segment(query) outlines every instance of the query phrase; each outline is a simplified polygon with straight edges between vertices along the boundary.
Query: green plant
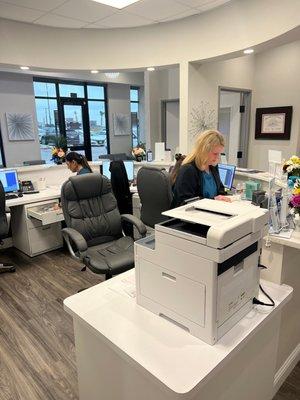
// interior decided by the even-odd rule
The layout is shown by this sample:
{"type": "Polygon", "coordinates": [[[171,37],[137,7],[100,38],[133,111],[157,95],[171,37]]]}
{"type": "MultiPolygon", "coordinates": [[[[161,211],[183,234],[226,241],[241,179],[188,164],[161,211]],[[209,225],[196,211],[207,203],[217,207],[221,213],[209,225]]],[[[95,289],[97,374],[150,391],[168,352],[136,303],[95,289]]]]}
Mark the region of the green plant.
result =
{"type": "Polygon", "coordinates": [[[67,140],[65,136],[61,135],[57,135],[54,140],[54,145],[56,148],[64,150],[65,153],[67,150],[67,140]]]}

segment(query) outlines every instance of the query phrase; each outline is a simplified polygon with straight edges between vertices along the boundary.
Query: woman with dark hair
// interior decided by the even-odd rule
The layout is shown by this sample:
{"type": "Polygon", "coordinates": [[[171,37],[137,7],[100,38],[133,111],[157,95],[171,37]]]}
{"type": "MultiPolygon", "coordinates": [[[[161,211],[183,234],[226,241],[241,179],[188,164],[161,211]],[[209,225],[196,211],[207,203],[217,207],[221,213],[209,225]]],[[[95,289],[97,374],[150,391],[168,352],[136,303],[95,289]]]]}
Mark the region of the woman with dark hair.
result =
{"type": "Polygon", "coordinates": [[[66,154],[66,162],[68,169],[69,169],[73,172],[77,172],[77,175],[80,175],[88,173],[92,173],[92,170],[88,163],[88,162],[85,156],[81,154],[74,151],[72,151],[66,154]]]}

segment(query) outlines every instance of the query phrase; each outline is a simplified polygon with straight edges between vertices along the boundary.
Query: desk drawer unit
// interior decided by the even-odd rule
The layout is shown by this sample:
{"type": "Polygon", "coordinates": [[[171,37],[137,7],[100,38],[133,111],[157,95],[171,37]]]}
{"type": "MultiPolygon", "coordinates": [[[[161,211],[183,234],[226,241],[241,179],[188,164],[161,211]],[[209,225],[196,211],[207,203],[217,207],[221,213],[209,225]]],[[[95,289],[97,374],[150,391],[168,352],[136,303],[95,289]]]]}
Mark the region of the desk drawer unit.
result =
{"type": "Polygon", "coordinates": [[[63,219],[62,211],[53,209],[58,202],[58,199],[14,207],[12,218],[13,245],[20,250],[31,257],[62,247],[63,243],[61,228],[61,222],[63,219]]]}
{"type": "Polygon", "coordinates": [[[55,223],[64,220],[64,218],[63,213],[61,208],[57,210],[53,209],[53,207],[55,203],[50,203],[50,204],[46,206],[48,207],[42,206],[31,207],[27,209],[27,216],[31,217],[31,218],[39,221],[38,223],[30,221],[36,226],[45,225],[46,225],[55,223]]]}

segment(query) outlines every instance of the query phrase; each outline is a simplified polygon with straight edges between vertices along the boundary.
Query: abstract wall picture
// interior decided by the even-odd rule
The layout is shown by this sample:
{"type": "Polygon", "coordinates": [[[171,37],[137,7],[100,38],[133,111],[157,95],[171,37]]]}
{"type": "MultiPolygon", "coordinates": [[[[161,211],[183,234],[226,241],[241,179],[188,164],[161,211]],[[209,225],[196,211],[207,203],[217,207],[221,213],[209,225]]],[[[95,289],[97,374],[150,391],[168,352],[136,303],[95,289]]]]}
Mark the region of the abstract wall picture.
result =
{"type": "Polygon", "coordinates": [[[114,135],[117,136],[121,136],[130,135],[131,128],[130,119],[130,115],[128,114],[114,113],[113,116],[113,123],[114,135]]]}
{"type": "Polygon", "coordinates": [[[11,141],[26,141],[35,139],[35,135],[33,125],[33,118],[31,114],[25,113],[6,113],[6,117],[8,130],[8,139],[11,141]]]}

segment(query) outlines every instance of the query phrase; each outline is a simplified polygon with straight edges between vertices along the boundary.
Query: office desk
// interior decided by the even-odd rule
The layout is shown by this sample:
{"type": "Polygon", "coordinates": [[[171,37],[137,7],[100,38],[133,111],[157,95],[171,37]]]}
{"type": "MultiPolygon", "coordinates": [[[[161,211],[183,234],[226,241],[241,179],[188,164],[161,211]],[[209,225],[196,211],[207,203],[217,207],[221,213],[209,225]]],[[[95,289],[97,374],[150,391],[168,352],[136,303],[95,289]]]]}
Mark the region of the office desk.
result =
{"type": "Polygon", "coordinates": [[[48,187],[44,190],[40,191],[40,193],[32,194],[26,194],[22,196],[24,197],[18,197],[14,199],[12,199],[6,200],[6,206],[10,208],[22,205],[32,204],[33,203],[45,201],[59,198],[60,196],[61,187],[59,186],[51,186],[49,187],[48,187]]]}
{"type": "Polygon", "coordinates": [[[261,260],[262,264],[267,266],[268,270],[262,270],[261,273],[262,278],[278,284],[287,284],[292,286],[294,290],[292,300],[287,306],[281,320],[279,340],[279,349],[276,367],[276,382],[279,387],[295,366],[300,360],[300,260],[300,232],[293,232],[291,239],[286,239],[274,236],[270,236],[271,243],[271,247],[266,247],[264,240],[263,244],[261,260]]]}
{"type": "Polygon", "coordinates": [[[209,400],[270,400],[273,396],[273,385],[281,310],[291,297],[292,289],[288,286],[262,282],[265,288],[275,300],[277,306],[272,310],[254,309],[213,346],[208,345],[180,328],[137,305],[134,297],[134,271],[131,270],[64,300],[64,308],[73,317],[80,400],[87,400],[154,400],[178,399],[209,400]]]}
{"type": "MultiPolygon", "coordinates": [[[[54,186],[54,185],[43,190],[36,194],[27,194],[17,198],[8,200],[6,202],[6,206],[11,209],[12,244],[15,247],[31,257],[36,255],[62,247],[63,241],[61,231],[61,226],[60,222],[56,222],[43,225],[43,222],[29,216],[28,211],[30,208],[38,205],[45,205],[54,201],[58,202],[61,194],[61,185],[54,186]]],[[[137,186],[131,186],[129,190],[133,193],[137,192],[137,186]]]]}
{"type": "Polygon", "coordinates": [[[40,206],[44,206],[48,204],[59,200],[60,196],[60,186],[53,186],[34,194],[27,194],[14,199],[10,199],[6,201],[6,206],[10,208],[11,212],[12,244],[15,247],[31,257],[36,255],[62,247],[63,241],[61,231],[61,222],[51,220],[52,222],[48,224],[38,219],[30,217],[29,210],[33,207],[40,206]]]}

